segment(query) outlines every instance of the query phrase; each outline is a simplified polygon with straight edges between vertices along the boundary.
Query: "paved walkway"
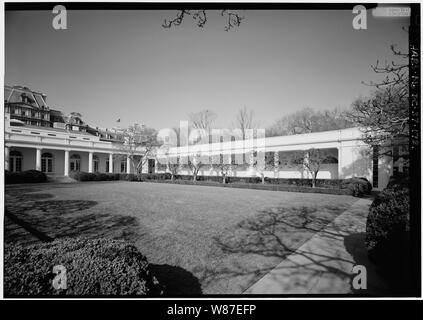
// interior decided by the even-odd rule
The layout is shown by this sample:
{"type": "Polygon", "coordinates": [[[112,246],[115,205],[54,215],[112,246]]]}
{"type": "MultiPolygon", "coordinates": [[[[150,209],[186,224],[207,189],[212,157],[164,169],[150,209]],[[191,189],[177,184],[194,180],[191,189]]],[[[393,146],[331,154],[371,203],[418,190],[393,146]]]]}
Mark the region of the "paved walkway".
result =
{"type": "Polygon", "coordinates": [[[365,235],[366,218],[371,200],[361,199],[356,202],[350,208],[340,215],[322,231],[318,233],[252,286],[243,293],[248,294],[353,294],[376,295],[387,295],[387,288],[384,282],[377,274],[374,266],[368,259],[364,241],[365,235]],[[354,265],[365,265],[367,272],[367,290],[356,290],[352,288],[352,279],[355,275],[352,271],[354,265]]]}

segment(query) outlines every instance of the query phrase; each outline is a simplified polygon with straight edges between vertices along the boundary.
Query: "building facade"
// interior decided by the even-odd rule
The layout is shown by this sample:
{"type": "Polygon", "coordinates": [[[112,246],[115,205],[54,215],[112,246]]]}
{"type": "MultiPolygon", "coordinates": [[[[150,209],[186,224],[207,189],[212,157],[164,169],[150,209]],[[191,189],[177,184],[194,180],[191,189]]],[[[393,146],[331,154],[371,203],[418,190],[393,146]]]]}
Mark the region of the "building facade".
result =
{"type": "MultiPolygon", "coordinates": [[[[13,87],[5,86],[5,170],[16,172],[34,169],[44,172],[50,176],[68,176],[71,171],[122,173],[134,173],[129,156],[122,151],[122,140],[117,131],[92,127],[84,123],[79,114],[63,115],[60,111],[49,108],[46,102],[46,95],[21,87],[13,87]]],[[[331,160],[323,164],[317,178],[324,179],[341,179],[353,177],[366,177],[373,185],[375,189],[383,189],[394,171],[401,171],[405,170],[399,161],[395,163],[388,157],[377,157],[362,140],[359,127],[339,130],[296,135],[264,138],[261,143],[255,144],[265,146],[265,167],[259,173],[252,163],[246,166],[236,166],[228,172],[230,176],[255,176],[262,175],[272,178],[310,178],[310,173],[289,165],[288,160],[290,153],[310,149],[324,149],[330,156],[331,160]]],[[[218,153],[234,156],[257,149],[252,143],[246,148],[246,141],[237,140],[205,145],[174,147],[169,150],[169,155],[175,157],[185,157],[205,150],[206,154],[212,156],[218,153]]],[[[142,171],[150,173],[168,171],[166,164],[152,156],[145,164],[142,171]]],[[[214,166],[205,166],[199,170],[199,175],[220,175],[219,171],[214,166]]],[[[178,174],[191,174],[186,167],[181,166],[178,174]]]]}

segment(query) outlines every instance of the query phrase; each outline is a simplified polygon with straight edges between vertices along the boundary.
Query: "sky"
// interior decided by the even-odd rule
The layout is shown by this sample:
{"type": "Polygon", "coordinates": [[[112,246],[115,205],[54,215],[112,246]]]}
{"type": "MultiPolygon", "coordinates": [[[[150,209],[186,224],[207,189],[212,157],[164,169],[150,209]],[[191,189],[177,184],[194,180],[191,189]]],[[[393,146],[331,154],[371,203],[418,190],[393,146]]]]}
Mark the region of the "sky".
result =
{"type": "Polygon", "coordinates": [[[67,11],[67,30],[55,30],[52,26],[53,13],[49,11],[7,11],[5,17],[5,84],[27,86],[33,90],[45,93],[50,107],[68,113],[78,111],[91,126],[112,127],[117,125],[116,120],[121,119],[119,125],[123,127],[137,122],[158,129],[178,126],[180,120],[188,120],[189,113],[207,109],[217,113],[216,126],[229,128],[239,109],[245,106],[254,111],[255,119],[264,129],[283,116],[305,107],[316,109],[348,108],[356,98],[369,94],[370,88],[361,82],[379,79],[370,66],[378,61],[393,60],[389,46],[393,43],[406,50],[408,45],[408,34],[401,29],[409,24],[409,18],[375,18],[367,13],[367,30],[354,30],[352,26],[353,15],[351,11],[248,10],[239,12],[246,17],[239,28],[224,32],[225,21],[218,11],[208,11],[208,23],[202,28],[198,28],[189,16],[181,25],[167,30],[161,26],[164,19],[174,17],[177,11],[67,11]]]}

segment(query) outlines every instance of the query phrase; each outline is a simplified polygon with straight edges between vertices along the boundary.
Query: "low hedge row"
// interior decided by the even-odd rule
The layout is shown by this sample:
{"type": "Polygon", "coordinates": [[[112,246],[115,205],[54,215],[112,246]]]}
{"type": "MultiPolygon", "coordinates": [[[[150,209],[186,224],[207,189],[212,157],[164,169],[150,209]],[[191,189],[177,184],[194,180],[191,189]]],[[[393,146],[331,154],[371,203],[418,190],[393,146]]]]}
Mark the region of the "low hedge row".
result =
{"type": "Polygon", "coordinates": [[[5,244],[4,264],[4,292],[6,296],[20,296],[81,295],[148,295],[160,293],[159,285],[156,279],[152,276],[147,259],[138,250],[135,246],[129,244],[122,240],[100,239],[89,240],[85,239],[60,239],[52,242],[26,246],[5,244]],[[66,289],[61,288],[57,289],[53,285],[53,280],[56,276],[52,268],[58,265],[64,266],[66,273],[66,289]]]}
{"type": "MultiPolygon", "coordinates": [[[[347,189],[349,190],[348,194],[358,197],[371,193],[372,187],[371,183],[365,178],[351,178],[349,179],[318,179],[316,182],[316,188],[337,189],[347,189]]],[[[312,179],[290,178],[271,178],[265,177],[265,183],[273,185],[281,185],[297,187],[312,187],[312,179]]],[[[230,183],[261,184],[263,180],[259,177],[227,177],[225,182],[230,183]]],[[[197,181],[218,182],[222,182],[222,176],[197,176],[197,181]]],[[[192,180],[192,176],[188,175],[175,175],[175,180],[183,180],[188,181],[192,180]]]]}
{"type": "MultiPolygon", "coordinates": [[[[153,181],[157,180],[162,181],[171,179],[171,173],[165,173],[143,174],[140,175],[130,174],[122,174],[75,172],[71,172],[70,176],[76,180],[81,181],[100,181],[115,180],[138,181],[153,181]]],[[[352,178],[350,179],[318,179],[316,182],[316,187],[322,189],[347,190],[340,194],[350,194],[354,196],[360,197],[371,192],[372,186],[366,178],[352,178]]],[[[272,185],[288,186],[297,190],[301,190],[305,187],[307,191],[312,185],[312,179],[286,178],[269,178],[265,177],[265,184],[272,185]]],[[[259,177],[226,177],[226,182],[230,184],[246,184],[251,185],[258,184],[262,184],[262,179],[259,177]]],[[[211,182],[222,183],[222,176],[197,176],[197,182],[211,182]]],[[[190,175],[174,175],[174,181],[192,181],[193,177],[190,175]]]]}
{"type": "Polygon", "coordinates": [[[73,171],[69,173],[69,177],[70,177],[78,181],[106,181],[121,180],[120,178],[120,174],[116,173],[91,173],[80,171],[73,171]]]}
{"type": "Polygon", "coordinates": [[[70,172],[69,176],[74,179],[78,181],[108,181],[119,180],[132,181],[155,180],[160,180],[171,179],[171,175],[169,173],[155,174],[141,174],[140,176],[132,173],[128,174],[124,173],[91,173],[80,171],[74,171],[70,172]]]}
{"type": "Polygon", "coordinates": [[[166,180],[152,180],[152,182],[159,183],[168,183],[188,185],[207,186],[211,186],[233,188],[255,189],[257,190],[280,191],[296,192],[317,193],[331,194],[342,195],[352,195],[351,191],[347,189],[323,188],[314,188],[306,186],[285,185],[253,183],[217,183],[213,181],[199,181],[193,182],[191,178],[191,180],[176,180],[172,181],[166,180]]]}
{"type": "Polygon", "coordinates": [[[13,172],[5,171],[5,184],[30,183],[39,183],[46,182],[47,178],[46,174],[40,171],[34,170],[26,170],[28,171],[18,172],[13,172]]]}

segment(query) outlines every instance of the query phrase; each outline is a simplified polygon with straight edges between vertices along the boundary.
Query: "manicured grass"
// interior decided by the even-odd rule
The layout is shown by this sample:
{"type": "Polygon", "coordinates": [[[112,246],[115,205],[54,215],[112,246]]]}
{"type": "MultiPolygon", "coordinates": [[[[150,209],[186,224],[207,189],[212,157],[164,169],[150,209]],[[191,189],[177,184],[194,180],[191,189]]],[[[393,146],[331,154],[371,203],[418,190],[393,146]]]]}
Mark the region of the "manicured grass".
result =
{"type": "MultiPolygon", "coordinates": [[[[73,237],[77,236],[123,238],[133,242],[155,267],[159,280],[165,281],[171,294],[238,294],[244,291],[342,212],[350,207],[357,199],[350,196],[224,188],[197,186],[116,181],[112,182],[94,182],[71,184],[46,184],[34,186],[6,187],[6,208],[14,215],[50,237],[73,237]]],[[[28,242],[27,233],[19,232],[10,233],[6,227],[5,242],[28,242]]]]}

